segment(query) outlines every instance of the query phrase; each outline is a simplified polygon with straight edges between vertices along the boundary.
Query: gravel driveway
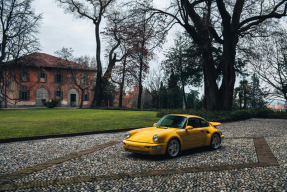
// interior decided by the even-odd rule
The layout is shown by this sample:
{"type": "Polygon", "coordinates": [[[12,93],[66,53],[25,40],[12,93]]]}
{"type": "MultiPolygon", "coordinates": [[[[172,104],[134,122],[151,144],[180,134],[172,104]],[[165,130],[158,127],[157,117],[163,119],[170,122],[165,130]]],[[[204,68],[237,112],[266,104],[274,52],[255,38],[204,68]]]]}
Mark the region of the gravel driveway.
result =
{"type": "MultiPolygon", "coordinates": [[[[121,142],[88,154],[73,158],[13,180],[9,181],[7,186],[21,188],[16,191],[140,191],[286,191],[287,187],[287,120],[269,119],[252,119],[243,121],[223,123],[219,128],[227,138],[223,142],[219,150],[213,151],[206,147],[184,151],[178,158],[168,159],[162,156],[150,156],[130,153],[123,150],[121,142]],[[263,137],[278,162],[278,166],[257,166],[259,162],[253,138],[263,137]],[[205,167],[222,167],[232,165],[235,169],[206,171],[186,171],[205,167]],[[98,181],[91,181],[69,182],[71,178],[85,178],[88,177],[96,177],[98,181]],[[48,181],[67,181],[67,184],[44,184],[48,181]],[[38,187],[25,187],[25,183],[39,183],[38,187]],[[139,172],[141,176],[121,177],[121,173],[126,175],[131,173],[135,175],[139,172]],[[236,168],[237,165],[255,165],[247,168],[236,168]],[[148,173],[156,170],[165,174],[154,175],[148,173]],[[186,170],[181,173],[170,170],[186,170]]],[[[8,174],[19,171],[74,153],[78,153],[86,149],[112,141],[122,140],[124,133],[115,133],[111,134],[102,134],[64,138],[50,139],[0,144],[0,179],[8,174]]],[[[5,190],[5,186],[0,189],[5,190]]]]}

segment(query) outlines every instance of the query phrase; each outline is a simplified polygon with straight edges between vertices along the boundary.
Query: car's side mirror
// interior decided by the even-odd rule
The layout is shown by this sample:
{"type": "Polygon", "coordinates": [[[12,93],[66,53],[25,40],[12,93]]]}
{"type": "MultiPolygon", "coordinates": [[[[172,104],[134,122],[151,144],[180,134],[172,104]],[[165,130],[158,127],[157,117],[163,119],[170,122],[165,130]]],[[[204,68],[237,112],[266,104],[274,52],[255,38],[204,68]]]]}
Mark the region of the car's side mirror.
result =
{"type": "Polygon", "coordinates": [[[155,127],[156,123],[155,124],[154,122],[153,127],[155,127]]]}
{"type": "Polygon", "coordinates": [[[186,130],[190,129],[194,129],[193,128],[192,126],[186,126],[186,130]]]}

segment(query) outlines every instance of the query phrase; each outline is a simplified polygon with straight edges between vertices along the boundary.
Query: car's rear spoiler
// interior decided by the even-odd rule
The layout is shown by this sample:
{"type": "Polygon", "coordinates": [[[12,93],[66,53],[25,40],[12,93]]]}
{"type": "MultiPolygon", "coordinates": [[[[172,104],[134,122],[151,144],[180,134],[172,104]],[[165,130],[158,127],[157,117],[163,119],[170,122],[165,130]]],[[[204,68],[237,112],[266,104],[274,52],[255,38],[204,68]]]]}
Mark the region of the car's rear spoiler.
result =
{"type": "Polygon", "coordinates": [[[222,124],[219,122],[208,122],[215,127],[220,126],[222,124]]]}

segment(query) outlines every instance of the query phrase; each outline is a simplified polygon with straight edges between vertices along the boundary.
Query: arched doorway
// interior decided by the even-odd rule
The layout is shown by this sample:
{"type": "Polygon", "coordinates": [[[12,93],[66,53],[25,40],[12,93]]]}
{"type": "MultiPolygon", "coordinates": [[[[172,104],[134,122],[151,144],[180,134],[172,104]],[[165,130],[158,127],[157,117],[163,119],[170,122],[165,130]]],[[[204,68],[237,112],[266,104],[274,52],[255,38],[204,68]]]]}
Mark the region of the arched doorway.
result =
{"type": "Polygon", "coordinates": [[[78,107],[79,101],[79,94],[77,90],[73,88],[69,90],[68,95],[68,107],[78,107]]]}
{"type": "Polygon", "coordinates": [[[45,99],[45,101],[49,101],[49,93],[47,89],[43,87],[42,87],[38,89],[36,93],[36,106],[39,107],[43,106],[42,98],[43,99],[45,99]]]}

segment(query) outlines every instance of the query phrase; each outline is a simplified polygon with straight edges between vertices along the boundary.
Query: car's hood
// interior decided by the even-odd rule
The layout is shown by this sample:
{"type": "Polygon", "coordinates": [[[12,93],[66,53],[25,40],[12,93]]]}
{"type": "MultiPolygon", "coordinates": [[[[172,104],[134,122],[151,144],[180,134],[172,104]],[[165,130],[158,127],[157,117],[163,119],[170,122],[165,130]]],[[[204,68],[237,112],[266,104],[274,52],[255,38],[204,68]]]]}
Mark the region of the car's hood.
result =
{"type": "Polygon", "coordinates": [[[175,130],[175,128],[163,128],[151,127],[147,127],[149,128],[145,128],[138,130],[140,131],[130,137],[131,138],[126,139],[130,141],[141,142],[152,142],[152,139],[155,134],[159,135],[157,136],[163,135],[167,133],[175,130]]]}

